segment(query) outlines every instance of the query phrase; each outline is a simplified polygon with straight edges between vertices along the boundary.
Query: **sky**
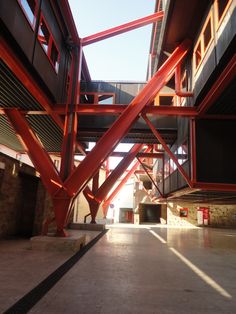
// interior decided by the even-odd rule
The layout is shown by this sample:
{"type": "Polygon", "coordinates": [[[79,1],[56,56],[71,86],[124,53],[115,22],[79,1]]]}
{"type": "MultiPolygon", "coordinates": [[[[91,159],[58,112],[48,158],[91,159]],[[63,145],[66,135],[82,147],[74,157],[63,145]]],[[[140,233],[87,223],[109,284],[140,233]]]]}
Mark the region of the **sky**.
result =
{"type": "MultiPolygon", "coordinates": [[[[134,81],[145,81],[146,77],[151,34],[152,24],[138,29],[134,30],[118,36],[84,47],[84,51],[91,76],[93,80],[134,81]]],[[[82,38],[107,29],[113,27],[120,25],[145,16],[154,13],[155,0],[69,0],[71,8],[77,28],[79,36],[82,38]]]]}

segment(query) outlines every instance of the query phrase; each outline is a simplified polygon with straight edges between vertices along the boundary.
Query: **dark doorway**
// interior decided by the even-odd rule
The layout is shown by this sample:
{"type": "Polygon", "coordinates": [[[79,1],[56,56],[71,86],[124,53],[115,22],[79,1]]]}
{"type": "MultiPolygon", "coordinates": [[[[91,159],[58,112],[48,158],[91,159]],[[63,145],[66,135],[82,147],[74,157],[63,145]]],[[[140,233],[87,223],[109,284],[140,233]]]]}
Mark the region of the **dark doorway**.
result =
{"type": "Polygon", "coordinates": [[[17,235],[24,237],[32,237],[34,223],[37,194],[38,185],[39,179],[33,176],[22,173],[19,173],[20,184],[19,197],[19,205],[17,213],[17,235]]]}
{"type": "Polygon", "coordinates": [[[161,213],[161,207],[160,205],[152,204],[146,204],[143,203],[139,204],[140,223],[160,223],[161,213]]]}

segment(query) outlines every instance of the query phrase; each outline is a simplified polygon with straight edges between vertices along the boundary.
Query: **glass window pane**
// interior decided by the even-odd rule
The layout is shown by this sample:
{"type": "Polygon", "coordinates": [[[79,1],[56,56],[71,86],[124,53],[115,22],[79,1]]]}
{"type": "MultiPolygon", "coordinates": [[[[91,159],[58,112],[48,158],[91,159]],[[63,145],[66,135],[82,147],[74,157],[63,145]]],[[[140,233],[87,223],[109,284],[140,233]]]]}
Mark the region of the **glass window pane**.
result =
{"type": "Polygon", "coordinates": [[[48,48],[50,35],[49,31],[43,19],[42,18],[39,28],[39,37],[38,35],[39,40],[41,43],[45,51],[48,52],[48,48]]]}
{"type": "Polygon", "coordinates": [[[34,19],[36,8],[36,2],[33,0],[22,0],[20,1],[23,8],[28,18],[32,25],[34,24],[34,19]]]}
{"type": "Polygon", "coordinates": [[[204,34],[203,32],[204,42],[204,50],[206,49],[212,37],[211,28],[211,20],[210,18],[205,29],[204,34]]]}
{"type": "Polygon", "coordinates": [[[58,72],[59,64],[59,54],[57,49],[53,41],[52,43],[50,57],[51,60],[55,68],[56,72],[58,72]]]}

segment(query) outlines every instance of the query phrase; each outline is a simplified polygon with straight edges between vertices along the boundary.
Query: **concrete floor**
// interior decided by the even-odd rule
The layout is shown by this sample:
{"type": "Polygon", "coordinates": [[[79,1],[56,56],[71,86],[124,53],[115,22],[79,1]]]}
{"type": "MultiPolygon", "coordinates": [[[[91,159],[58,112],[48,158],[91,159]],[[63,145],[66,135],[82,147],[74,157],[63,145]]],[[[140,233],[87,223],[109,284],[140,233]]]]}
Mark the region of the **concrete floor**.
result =
{"type": "MultiPolygon", "coordinates": [[[[203,313],[236,313],[236,230],[204,228],[189,229],[175,228],[168,228],[151,225],[136,228],[130,225],[118,225],[111,228],[48,293],[31,309],[30,313],[90,313],[94,314],[99,313],[143,313],[178,313],[196,314],[203,313]]],[[[64,253],[57,254],[48,252],[44,254],[23,249],[24,244],[10,243],[0,242],[0,278],[1,283],[0,292],[0,312],[5,310],[45,277],[49,273],[70,256],[64,253]],[[16,245],[22,249],[13,250],[16,245]],[[34,269],[38,269],[37,274],[34,269]]]]}

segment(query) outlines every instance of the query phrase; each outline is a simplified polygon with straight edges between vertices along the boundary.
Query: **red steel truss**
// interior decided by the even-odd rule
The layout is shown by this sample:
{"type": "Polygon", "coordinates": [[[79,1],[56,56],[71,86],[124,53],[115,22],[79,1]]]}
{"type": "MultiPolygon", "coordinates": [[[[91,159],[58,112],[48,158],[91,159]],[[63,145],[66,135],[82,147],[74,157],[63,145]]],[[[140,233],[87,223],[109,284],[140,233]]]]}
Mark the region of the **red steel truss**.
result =
{"type": "MultiPolygon", "coordinates": [[[[55,218],[57,226],[57,235],[65,236],[64,228],[73,199],[86,185],[89,180],[95,175],[104,161],[111,153],[120,141],[127,133],[139,116],[143,109],[153,101],[156,95],[173,74],[177,65],[180,64],[187,53],[190,46],[190,42],[186,40],[182,44],[178,46],[172,54],[143,89],[124,110],[109,130],[104,135],[90,153],[84,159],[75,170],[71,171],[71,162],[69,162],[69,171],[70,175],[66,178],[61,179],[49,157],[40,144],[27,123],[25,119],[17,109],[10,109],[4,110],[16,131],[20,135],[26,149],[36,168],[40,173],[43,181],[47,189],[52,196],[54,206],[55,218]]],[[[31,81],[29,82],[30,90],[33,94],[36,88],[31,81]]],[[[28,75],[24,77],[29,81],[28,75]]],[[[38,88],[35,95],[35,97],[38,93],[38,88]]],[[[21,74],[24,73],[22,68],[21,74]]],[[[13,65],[17,66],[17,62],[13,65]]],[[[49,112],[49,107],[46,108],[49,112]]],[[[67,154],[65,149],[64,154],[67,154]]]]}
{"type": "Polygon", "coordinates": [[[157,21],[157,20],[162,18],[165,12],[161,11],[148,16],[136,20],[107,30],[97,33],[81,39],[81,42],[83,46],[84,46],[103,40],[123,33],[126,32],[139,28],[157,21]]]}

